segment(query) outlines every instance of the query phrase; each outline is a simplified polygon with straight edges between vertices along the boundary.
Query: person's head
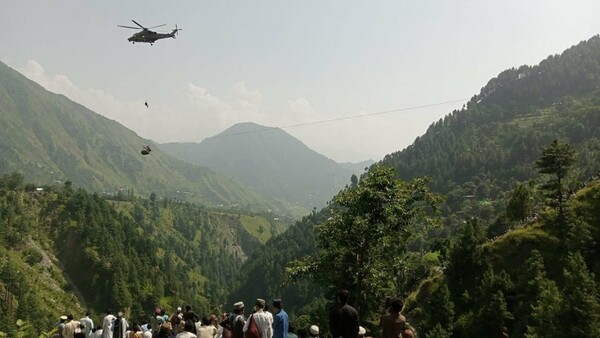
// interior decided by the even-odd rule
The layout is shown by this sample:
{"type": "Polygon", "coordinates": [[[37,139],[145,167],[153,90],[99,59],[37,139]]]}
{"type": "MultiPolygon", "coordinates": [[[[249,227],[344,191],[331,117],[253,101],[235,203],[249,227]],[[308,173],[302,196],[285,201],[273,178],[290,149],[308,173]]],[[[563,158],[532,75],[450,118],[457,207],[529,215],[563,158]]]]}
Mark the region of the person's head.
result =
{"type": "Polygon", "coordinates": [[[190,305],[186,305],[185,308],[186,312],[192,311],[190,310],[192,309],[190,305]]]}
{"type": "Polygon", "coordinates": [[[233,312],[236,314],[242,314],[244,311],[244,303],[241,301],[237,302],[233,305],[233,312]]]}
{"type": "Polygon", "coordinates": [[[203,326],[207,326],[211,324],[211,321],[210,316],[203,316],[201,319],[201,323],[203,326]]]}
{"type": "Polygon", "coordinates": [[[68,317],[64,315],[60,317],[60,322],[63,323],[67,321],[68,317]]]}
{"type": "Polygon", "coordinates": [[[366,329],[364,327],[360,326],[359,325],[358,337],[365,337],[366,333],[366,329]]]}
{"type": "Polygon", "coordinates": [[[309,333],[311,337],[318,337],[319,335],[319,327],[316,325],[312,325],[309,329],[309,333]]]}
{"type": "Polygon", "coordinates": [[[401,334],[402,336],[402,338],[414,338],[414,334],[413,331],[407,328],[408,329],[404,329],[401,334]]]}
{"type": "Polygon", "coordinates": [[[401,300],[397,298],[395,298],[391,300],[390,305],[390,311],[394,313],[398,313],[402,310],[403,304],[401,300]]]}
{"type": "Polygon", "coordinates": [[[182,312],[182,308],[180,307],[178,307],[176,311],[178,314],[182,312]]]}
{"type": "Polygon", "coordinates": [[[349,291],[345,289],[342,289],[338,291],[337,297],[339,302],[343,304],[347,304],[348,303],[349,295],[349,291]]]}
{"type": "Polygon", "coordinates": [[[119,311],[117,314],[117,317],[123,317],[123,312],[119,311]]]}
{"type": "Polygon", "coordinates": [[[90,311],[86,311],[85,313],[85,317],[89,317],[91,315],[90,311]]]}
{"type": "Polygon", "coordinates": [[[191,320],[186,320],[184,324],[184,330],[188,332],[193,332],[195,328],[195,325],[193,321],[191,320]]]}
{"type": "Polygon", "coordinates": [[[69,314],[67,317],[68,322],[69,321],[73,320],[74,317],[73,314],[69,314]]]}
{"type": "Polygon", "coordinates": [[[281,299],[274,299],[272,303],[273,305],[274,311],[275,313],[279,313],[283,308],[282,301],[281,299]]]}
{"type": "Polygon", "coordinates": [[[209,317],[210,321],[210,324],[216,326],[214,327],[218,326],[218,318],[215,314],[211,314],[209,317]]]}
{"type": "Polygon", "coordinates": [[[110,308],[106,310],[106,314],[109,315],[107,314],[112,314],[112,310],[110,308]]]}
{"type": "Polygon", "coordinates": [[[265,300],[263,299],[257,298],[254,304],[254,307],[256,311],[257,311],[261,310],[265,308],[265,300]]]}

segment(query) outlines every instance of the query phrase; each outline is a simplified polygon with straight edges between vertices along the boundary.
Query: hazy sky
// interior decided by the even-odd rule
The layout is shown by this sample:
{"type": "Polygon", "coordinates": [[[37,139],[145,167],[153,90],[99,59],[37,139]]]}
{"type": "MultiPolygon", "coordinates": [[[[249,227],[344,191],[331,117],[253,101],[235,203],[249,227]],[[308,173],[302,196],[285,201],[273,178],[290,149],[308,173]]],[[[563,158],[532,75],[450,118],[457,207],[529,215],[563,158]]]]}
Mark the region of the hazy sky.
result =
{"type": "Polygon", "coordinates": [[[367,117],[342,119],[348,117],[467,99],[478,93],[488,80],[507,68],[534,64],[600,32],[600,0],[513,0],[491,1],[416,0],[362,1],[339,0],[269,1],[189,0],[167,1],[0,0],[0,60],[52,91],[61,93],[103,115],[119,122],[142,136],[159,142],[200,141],[237,123],[249,121],[269,126],[281,127],[313,149],[337,161],[379,160],[386,154],[405,148],[433,122],[461,106],[466,101],[367,117]],[[165,31],[177,26],[183,29],[177,39],[160,40],[153,45],[128,43],[127,38],[137,31],[116,27],[131,24],[131,18],[146,26],[165,24],[165,31]],[[343,120],[309,124],[332,119],[343,120]]]}

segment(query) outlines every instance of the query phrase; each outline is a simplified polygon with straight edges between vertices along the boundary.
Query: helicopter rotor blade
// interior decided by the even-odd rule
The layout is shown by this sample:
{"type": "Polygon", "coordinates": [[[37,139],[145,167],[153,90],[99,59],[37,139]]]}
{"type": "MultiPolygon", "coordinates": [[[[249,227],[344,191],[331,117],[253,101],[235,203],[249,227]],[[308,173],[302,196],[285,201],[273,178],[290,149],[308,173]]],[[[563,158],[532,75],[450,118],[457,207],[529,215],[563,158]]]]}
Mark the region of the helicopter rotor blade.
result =
{"type": "Polygon", "coordinates": [[[132,19],[131,21],[141,28],[143,29],[147,29],[147,28],[138,23],[134,20],[132,19]]]}
{"type": "Polygon", "coordinates": [[[156,28],[165,26],[167,24],[163,24],[161,25],[154,26],[152,27],[147,28],[149,29],[156,28]]]}
{"type": "Polygon", "coordinates": [[[117,26],[119,27],[132,29],[136,29],[138,30],[142,28],[128,26],[118,25],[117,26]]]}

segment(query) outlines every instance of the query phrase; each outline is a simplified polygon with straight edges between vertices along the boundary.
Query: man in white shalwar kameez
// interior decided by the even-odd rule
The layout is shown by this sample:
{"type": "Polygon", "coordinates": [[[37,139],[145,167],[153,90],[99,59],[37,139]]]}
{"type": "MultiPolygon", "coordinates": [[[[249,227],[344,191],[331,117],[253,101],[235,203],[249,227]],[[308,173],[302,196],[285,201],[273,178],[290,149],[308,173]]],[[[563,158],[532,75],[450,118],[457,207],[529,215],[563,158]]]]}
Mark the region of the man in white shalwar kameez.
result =
{"type": "Polygon", "coordinates": [[[111,312],[110,310],[107,310],[107,315],[104,317],[102,327],[103,331],[102,334],[102,338],[113,338],[113,323],[116,318],[111,312]]]}

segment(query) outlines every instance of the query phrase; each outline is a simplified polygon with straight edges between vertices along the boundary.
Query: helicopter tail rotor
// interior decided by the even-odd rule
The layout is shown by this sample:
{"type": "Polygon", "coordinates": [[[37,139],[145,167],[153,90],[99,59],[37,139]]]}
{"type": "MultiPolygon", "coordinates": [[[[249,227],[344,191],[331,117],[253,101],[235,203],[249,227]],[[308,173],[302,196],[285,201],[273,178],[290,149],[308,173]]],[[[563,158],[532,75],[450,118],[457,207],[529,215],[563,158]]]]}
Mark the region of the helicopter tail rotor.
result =
{"type": "Polygon", "coordinates": [[[178,31],[180,31],[183,29],[179,29],[176,23],[175,28],[172,32],[171,35],[173,38],[176,38],[176,35],[178,35],[178,31]]]}

